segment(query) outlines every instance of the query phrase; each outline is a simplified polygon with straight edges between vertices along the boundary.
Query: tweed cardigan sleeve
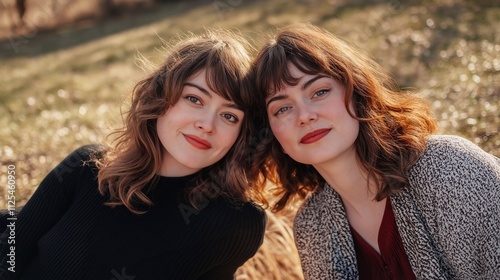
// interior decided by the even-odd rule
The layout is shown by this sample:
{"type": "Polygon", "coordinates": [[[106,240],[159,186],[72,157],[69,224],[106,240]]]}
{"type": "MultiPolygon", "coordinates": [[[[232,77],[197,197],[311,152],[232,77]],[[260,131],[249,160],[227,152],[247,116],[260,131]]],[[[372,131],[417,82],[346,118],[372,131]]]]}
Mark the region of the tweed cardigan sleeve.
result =
{"type": "MultiPolygon", "coordinates": [[[[435,244],[435,255],[441,259],[441,265],[448,277],[455,279],[495,279],[500,271],[500,159],[483,151],[477,146],[464,138],[453,136],[436,135],[428,138],[426,151],[409,173],[410,186],[408,192],[414,203],[414,209],[418,209],[422,219],[422,224],[428,232],[428,236],[432,237],[430,241],[435,244]]],[[[429,272],[417,268],[422,255],[414,251],[414,246],[408,244],[407,252],[411,263],[418,278],[427,278],[429,272]]],[[[406,237],[413,233],[405,232],[408,227],[402,227],[398,225],[401,235],[406,237]]],[[[396,207],[395,215],[404,216],[405,207],[396,207]]]]}
{"type": "MultiPolygon", "coordinates": [[[[399,231],[413,271],[418,279],[496,279],[500,266],[500,160],[484,151],[469,141],[455,136],[432,136],[427,139],[425,152],[409,173],[409,185],[400,192],[391,196],[391,201],[399,231]]],[[[295,238],[304,273],[305,279],[358,279],[358,273],[354,245],[342,201],[338,193],[327,184],[310,195],[299,210],[294,221],[295,238]]]]}

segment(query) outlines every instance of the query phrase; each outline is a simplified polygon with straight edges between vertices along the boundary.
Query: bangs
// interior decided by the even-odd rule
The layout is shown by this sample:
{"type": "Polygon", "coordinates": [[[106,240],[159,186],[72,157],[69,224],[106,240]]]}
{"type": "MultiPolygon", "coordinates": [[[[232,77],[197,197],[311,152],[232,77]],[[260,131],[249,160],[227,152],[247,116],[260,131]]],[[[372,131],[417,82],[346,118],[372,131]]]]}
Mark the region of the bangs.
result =
{"type": "Polygon", "coordinates": [[[245,97],[241,89],[241,82],[250,67],[250,58],[245,54],[244,49],[231,48],[224,42],[217,42],[208,53],[203,68],[206,69],[206,81],[209,88],[223,98],[235,103],[238,108],[242,110],[248,105],[248,98],[245,97]]]}
{"type": "Polygon", "coordinates": [[[243,44],[244,40],[240,42],[234,38],[217,33],[209,32],[203,36],[194,38],[177,46],[172,53],[172,57],[168,58],[169,63],[167,66],[167,96],[170,104],[174,104],[179,100],[185,81],[205,69],[205,80],[209,89],[225,99],[234,102],[239,109],[247,107],[250,99],[241,92],[241,81],[247,74],[250,67],[250,58],[243,44]]]}
{"type": "Polygon", "coordinates": [[[242,103],[239,97],[240,93],[240,84],[237,79],[241,79],[239,77],[236,79],[229,73],[228,69],[221,64],[215,66],[213,65],[207,65],[206,70],[206,77],[205,77],[208,87],[214,92],[225,99],[234,102],[240,109],[246,106],[242,103]]]}
{"type": "Polygon", "coordinates": [[[299,80],[291,75],[288,65],[288,63],[292,63],[298,69],[302,72],[309,75],[320,73],[327,73],[327,70],[319,64],[315,58],[305,53],[302,53],[296,45],[287,42],[280,41],[279,43],[274,42],[269,45],[267,50],[259,60],[261,62],[257,65],[256,82],[260,91],[265,92],[267,97],[281,90],[286,86],[295,86],[299,80]]]}

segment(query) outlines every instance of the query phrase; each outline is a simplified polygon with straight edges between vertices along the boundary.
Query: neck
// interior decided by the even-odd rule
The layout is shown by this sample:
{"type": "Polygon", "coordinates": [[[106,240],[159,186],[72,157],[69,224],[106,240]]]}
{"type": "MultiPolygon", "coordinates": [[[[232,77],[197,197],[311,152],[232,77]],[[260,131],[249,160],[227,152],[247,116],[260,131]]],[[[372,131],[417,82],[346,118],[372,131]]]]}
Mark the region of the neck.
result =
{"type": "Polygon", "coordinates": [[[375,182],[372,181],[368,182],[368,173],[359,163],[358,158],[354,155],[347,158],[343,158],[334,162],[323,163],[323,164],[314,166],[319,173],[326,181],[341,197],[347,211],[351,212],[353,211],[361,213],[367,211],[372,208],[375,204],[379,204],[375,200],[377,190],[375,182]]]}
{"type": "Polygon", "coordinates": [[[375,198],[377,192],[376,183],[376,179],[368,180],[368,173],[359,163],[356,153],[351,153],[351,155],[343,157],[338,160],[322,164],[319,166],[314,166],[321,175],[340,196],[344,206],[346,216],[349,223],[373,249],[380,253],[378,242],[379,232],[385,209],[386,203],[386,198],[381,201],[376,201],[375,198]]]}

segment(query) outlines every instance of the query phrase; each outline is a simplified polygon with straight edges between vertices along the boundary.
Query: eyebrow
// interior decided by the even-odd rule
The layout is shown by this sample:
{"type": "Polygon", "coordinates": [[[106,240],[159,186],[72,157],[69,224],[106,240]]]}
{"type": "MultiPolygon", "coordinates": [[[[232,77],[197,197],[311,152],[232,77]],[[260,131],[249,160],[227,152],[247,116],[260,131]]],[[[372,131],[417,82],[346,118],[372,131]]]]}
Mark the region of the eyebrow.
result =
{"type": "MultiPolygon", "coordinates": [[[[205,88],[195,84],[194,83],[186,82],[185,85],[188,86],[194,87],[196,88],[209,97],[212,98],[212,94],[207,90],[205,88]]],[[[240,107],[233,102],[227,102],[229,103],[224,103],[223,106],[231,108],[236,108],[234,109],[242,110],[240,107]]]]}
{"type": "MultiPolygon", "coordinates": [[[[324,75],[317,75],[304,83],[301,87],[302,90],[304,90],[308,87],[314,82],[322,78],[328,78],[328,76],[324,75]]],[[[269,105],[271,102],[285,99],[289,96],[285,94],[279,94],[281,95],[276,95],[272,97],[268,100],[266,104],[266,108],[270,106],[269,105]]]]}
{"type": "Polygon", "coordinates": [[[185,85],[197,88],[199,90],[211,98],[212,97],[211,93],[204,88],[198,85],[188,82],[186,82],[185,85]]]}
{"type": "Polygon", "coordinates": [[[268,108],[270,103],[274,101],[282,100],[287,98],[289,96],[285,94],[279,94],[281,95],[276,95],[272,97],[268,100],[266,104],[266,108],[268,108]]]}
{"type": "Polygon", "coordinates": [[[309,86],[314,82],[319,79],[324,78],[328,78],[328,76],[324,75],[319,75],[317,76],[316,76],[312,78],[303,84],[301,88],[302,88],[302,90],[306,89],[309,86]]]}

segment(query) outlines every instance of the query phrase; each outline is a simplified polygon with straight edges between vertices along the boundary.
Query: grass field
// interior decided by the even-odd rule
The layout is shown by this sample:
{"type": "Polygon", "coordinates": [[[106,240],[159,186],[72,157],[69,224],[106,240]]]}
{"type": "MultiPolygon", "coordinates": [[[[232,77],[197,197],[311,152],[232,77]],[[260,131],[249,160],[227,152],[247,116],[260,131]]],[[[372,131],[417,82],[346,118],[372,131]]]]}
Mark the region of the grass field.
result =
{"type": "MultiPolygon", "coordinates": [[[[157,5],[143,11],[131,12],[106,20],[96,20],[87,14],[76,22],[71,22],[66,14],[64,24],[57,24],[58,14],[45,7],[51,1],[40,1],[26,18],[29,29],[13,32],[7,27],[8,21],[3,15],[0,24],[0,186],[0,208],[6,208],[7,190],[7,167],[14,164],[16,172],[16,200],[19,206],[27,200],[46,174],[71,151],[83,144],[105,142],[107,134],[121,123],[120,108],[126,109],[128,94],[133,86],[145,73],[137,62],[137,56],[143,56],[156,63],[161,62],[163,45],[186,31],[199,32],[205,27],[233,28],[252,40],[256,48],[280,26],[296,22],[310,22],[324,27],[346,39],[361,43],[374,58],[393,73],[401,87],[414,89],[426,97],[439,121],[442,133],[459,135],[471,140],[490,153],[500,157],[500,36],[500,5],[492,1],[452,0],[440,1],[420,0],[405,1],[391,0],[352,1],[342,0],[318,1],[310,0],[276,1],[217,0],[157,5]]],[[[283,230],[277,221],[275,231],[280,241],[285,242],[283,230]]],[[[290,275],[275,276],[275,279],[293,279],[297,277],[290,269],[290,275]]],[[[241,276],[237,279],[261,279],[255,278],[241,276]]],[[[93,10],[83,5],[81,9],[88,11],[93,10]]],[[[265,266],[265,259],[256,264],[265,266]]]]}

